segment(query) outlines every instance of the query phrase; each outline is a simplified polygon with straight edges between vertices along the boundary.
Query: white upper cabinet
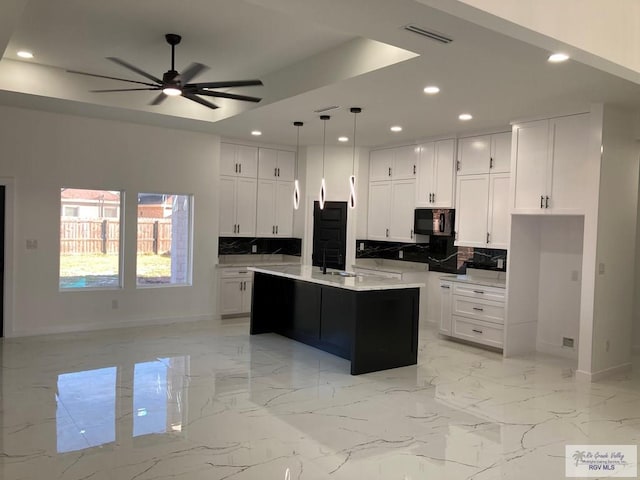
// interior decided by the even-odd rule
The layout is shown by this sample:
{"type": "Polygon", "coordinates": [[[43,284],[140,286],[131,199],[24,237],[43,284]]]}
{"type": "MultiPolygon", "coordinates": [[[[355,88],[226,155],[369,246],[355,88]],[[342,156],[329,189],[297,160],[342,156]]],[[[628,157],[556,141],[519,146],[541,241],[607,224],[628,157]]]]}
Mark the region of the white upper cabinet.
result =
{"type": "Polygon", "coordinates": [[[249,178],[257,178],[258,158],[258,148],[249,146],[240,145],[225,143],[221,143],[221,151],[220,174],[228,176],[239,176],[249,178]]]}
{"type": "Polygon", "coordinates": [[[418,157],[417,152],[417,148],[414,144],[409,146],[399,147],[393,149],[394,155],[394,161],[392,171],[392,180],[401,179],[412,179],[416,178],[417,172],[417,161],[418,157]]]}
{"type": "Polygon", "coordinates": [[[417,149],[415,145],[394,148],[370,151],[370,182],[393,180],[408,179],[412,179],[416,178],[417,162],[417,149]]]}
{"type": "Polygon", "coordinates": [[[458,140],[458,154],[457,175],[480,174],[489,173],[489,166],[491,154],[490,152],[491,142],[490,136],[481,136],[462,138],[458,140]]]}
{"type": "Polygon", "coordinates": [[[458,140],[458,152],[457,175],[463,175],[493,173],[505,173],[510,171],[511,153],[511,132],[463,138],[458,140]]]}
{"type": "Polygon", "coordinates": [[[488,234],[487,225],[488,211],[489,189],[490,183],[488,174],[477,175],[459,176],[457,182],[456,217],[455,216],[456,228],[456,245],[470,247],[479,247],[486,248],[488,241],[488,234]]]}
{"type": "Polygon", "coordinates": [[[391,209],[391,215],[389,221],[389,236],[391,241],[411,242],[415,242],[413,231],[414,225],[415,193],[415,180],[401,180],[392,182],[391,209]]]}
{"type": "Polygon", "coordinates": [[[419,207],[436,208],[453,208],[454,204],[455,166],[455,141],[451,139],[426,143],[419,146],[419,151],[417,184],[415,205],[419,207]]]}
{"type": "Polygon", "coordinates": [[[260,148],[258,154],[259,158],[258,165],[258,175],[259,179],[274,180],[293,181],[295,172],[295,152],[278,150],[265,148],[260,148]]]}
{"type": "Polygon", "coordinates": [[[261,179],[258,181],[257,202],[256,236],[261,237],[266,237],[275,236],[276,216],[276,208],[275,204],[276,200],[277,182],[274,180],[267,180],[261,179]]]}
{"type": "Polygon", "coordinates": [[[393,165],[393,149],[385,149],[383,150],[375,150],[370,152],[370,182],[391,180],[393,165]]]}
{"type": "Polygon", "coordinates": [[[275,206],[276,218],[276,236],[283,237],[291,237],[293,233],[293,193],[294,187],[293,182],[278,181],[277,186],[275,206]]]}
{"type": "Polygon", "coordinates": [[[457,177],[456,223],[456,239],[455,244],[459,246],[504,249],[508,248],[509,223],[508,202],[510,175],[506,173],[494,174],[468,175],[457,177]]]}
{"type": "Polygon", "coordinates": [[[246,237],[255,236],[256,228],[256,190],[257,180],[249,178],[222,176],[220,179],[220,205],[219,232],[220,236],[225,236],[230,237],[237,236],[246,237]]]}
{"type": "Polygon", "coordinates": [[[391,208],[391,180],[384,182],[374,182],[370,183],[369,194],[368,217],[368,239],[373,240],[389,240],[389,223],[391,208]]]}
{"type": "Polygon", "coordinates": [[[546,214],[584,214],[584,204],[585,166],[588,156],[589,114],[581,114],[521,124],[514,127],[514,177],[512,197],[513,213],[546,214]]]}

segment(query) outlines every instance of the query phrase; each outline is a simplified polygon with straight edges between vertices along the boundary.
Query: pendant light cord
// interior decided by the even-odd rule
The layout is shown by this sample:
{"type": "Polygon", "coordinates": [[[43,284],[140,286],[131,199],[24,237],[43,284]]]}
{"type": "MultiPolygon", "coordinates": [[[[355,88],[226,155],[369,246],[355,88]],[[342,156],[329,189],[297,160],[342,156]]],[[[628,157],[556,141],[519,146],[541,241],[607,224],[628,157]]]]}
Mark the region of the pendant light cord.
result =
{"type": "Polygon", "coordinates": [[[326,121],[327,119],[321,117],[323,120],[323,155],[322,159],[323,161],[322,176],[324,179],[325,175],[325,158],[326,138],[326,121]]]}
{"type": "Polygon", "coordinates": [[[352,166],[352,175],[354,175],[355,169],[355,163],[356,143],[356,121],[357,113],[354,112],[354,116],[353,137],[353,145],[352,166]]]}

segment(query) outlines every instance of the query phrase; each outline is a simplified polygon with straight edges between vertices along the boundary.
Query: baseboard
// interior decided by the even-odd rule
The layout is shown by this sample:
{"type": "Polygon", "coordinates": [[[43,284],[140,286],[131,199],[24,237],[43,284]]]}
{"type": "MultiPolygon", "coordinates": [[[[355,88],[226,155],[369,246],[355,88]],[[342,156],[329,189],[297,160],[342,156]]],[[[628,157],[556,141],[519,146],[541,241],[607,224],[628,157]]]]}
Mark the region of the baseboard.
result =
{"type": "Polygon", "coordinates": [[[631,371],[632,366],[630,362],[616,366],[612,367],[606,369],[591,373],[580,370],[576,370],[576,379],[585,381],[594,382],[604,379],[617,374],[625,373],[631,371]]]}
{"type": "Polygon", "coordinates": [[[8,333],[7,338],[25,337],[30,336],[73,333],[78,333],[132,327],[138,327],[158,325],[163,325],[204,321],[212,321],[220,325],[220,317],[215,315],[195,315],[191,316],[169,317],[160,317],[137,319],[125,319],[114,322],[106,322],[86,324],[50,326],[46,327],[27,330],[19,330],[8,333]]]}
{"type": "Polygon", "coordinates": [[[545,342],[538,341],[536,344],[536,351],[543,353],[573,360],[577,360],[578,356],[578,352],[577,347],[570,348],[545,342]]]}

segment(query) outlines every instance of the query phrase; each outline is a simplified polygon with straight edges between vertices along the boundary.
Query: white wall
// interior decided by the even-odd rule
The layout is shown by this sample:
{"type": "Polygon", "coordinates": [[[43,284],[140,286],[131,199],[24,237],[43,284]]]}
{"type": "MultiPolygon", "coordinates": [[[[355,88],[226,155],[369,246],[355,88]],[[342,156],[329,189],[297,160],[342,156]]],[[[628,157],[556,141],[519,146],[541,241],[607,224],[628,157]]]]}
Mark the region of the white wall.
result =
{"type": "Polygon", "coordinates": [[[0,176],[14,180],[15,194],[12,216],[14,249],[11,259],[14,268],[8,274],[14,284],[13,309],[5,320],[5,335],[11,336],[101,328],[158,322],[212,318],[215,313],[215,297],[214,266],[217,260],[218,202],[216,186],[219,168],[219,137],[212,135],[13,108],[0,107],[0,176]],[[120,290],[62,292],[58,291],[60,190],[61,186],[125,191],[124,288],[120,290]],[[137,289],[135,269],[136,219],[137,215],[136,194],[141,191],[194,194],[193,286],[137,289]],[[26,239],[37,239],[38,250],[25,250],[26,239]],[[112,309],[112,300],[118,300],[119,309],[112,309]]]}
{"type": "MultiPolygon", "coordinates": [[[[339,201],[348,202],[349,196],[349,177],[352,171],[353,147],[343,147],[327,146],[325,152],[325,165],[324,169],[327,201],[339,201]]],[[[311,264],[313,233],[313,202],[318,199],[322,176],[322,164],[323,146],[310,146],[305,149],[306,188],[302,195],[306,198],[305,212],[306,210],[305,233],[303,241],[303,263],[311,264]]],[[[367,217],[368,190],[364,184],[368,184],[368,173],[361,175],[361,165],[366,164],[362,171],[368,172],[368,150],[363,148],[356,148],[356,155],[355,168],[357,187],[356,209],[348,209],[346,265],[348,270],[355,261],[355,243],[357,234],[364,228],[366,233],[366,223],[362,226],[361,216],[367,217]]]]}
{"type": "Polygon", "coordinates": [[[618,0],[606,2],[599,0],[522,0],[515,1],[494,0],[417,0],[421,2],[501,33],[549,50],[565,50],[579,61],[635,82],[640,81],[640,45],[638,34],[640,27],[640,3],[635,0],[618,0]]]}
{"type": "Polygon", "coordinates": [[[600,177],[597,244],[597,270],[594,295],[594,331],[593,335],[592,372],[597,373],[606,372],[629,365],[631,360],[631,345],[636,245],[636,229],[638,194],[638,162],[639,152],[638,143],[634,140],[635,120],[633,113],[605,107],[604,113],[603,150],[600,177]]]}
{"type": "Polygon", "coordinates": [[[582,216],[548,216],[540,220],[540,251],[539,268],[537,341],[536,350],[543,352],[577,359],[580,316],[581,284],[582,255],[584,220],[582,216]],[[574,348],[570,349],[562,346],[562,337],[574,338],[574,348]]]}

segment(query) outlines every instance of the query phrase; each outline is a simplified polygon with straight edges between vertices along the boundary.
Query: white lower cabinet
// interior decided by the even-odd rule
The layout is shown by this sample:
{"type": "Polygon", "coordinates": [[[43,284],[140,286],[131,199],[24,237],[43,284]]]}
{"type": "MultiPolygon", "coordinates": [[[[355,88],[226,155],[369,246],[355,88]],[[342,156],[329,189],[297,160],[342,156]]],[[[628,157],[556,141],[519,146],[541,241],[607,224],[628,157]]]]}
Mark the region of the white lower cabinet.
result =
{"type": "Polygon", "coordinates": [[[253,274],[244,268],[234,269],[236,268],[229,269],[225,268],[220,271],[219,278],[219,294],[218,299],[220,315],[233,315],[250,313],[251,309],[253,274]]]}
{"type": "Polygon", "coordinates": [[[497,348],[502,348],[504,341],[505,307],[505,288],[491,287],[478,284],[441,280],[441,304],[440,333],[453,337],[497,348]]]}
{"type": "Polygon", "coordinates": [[[452,305],[452,282],[440,280],[440,295],[441,301],[440,305],[439,328],[440,333],[447,335],[452,335],[451,325],[452,321],[451,307],[452,305]]]}

